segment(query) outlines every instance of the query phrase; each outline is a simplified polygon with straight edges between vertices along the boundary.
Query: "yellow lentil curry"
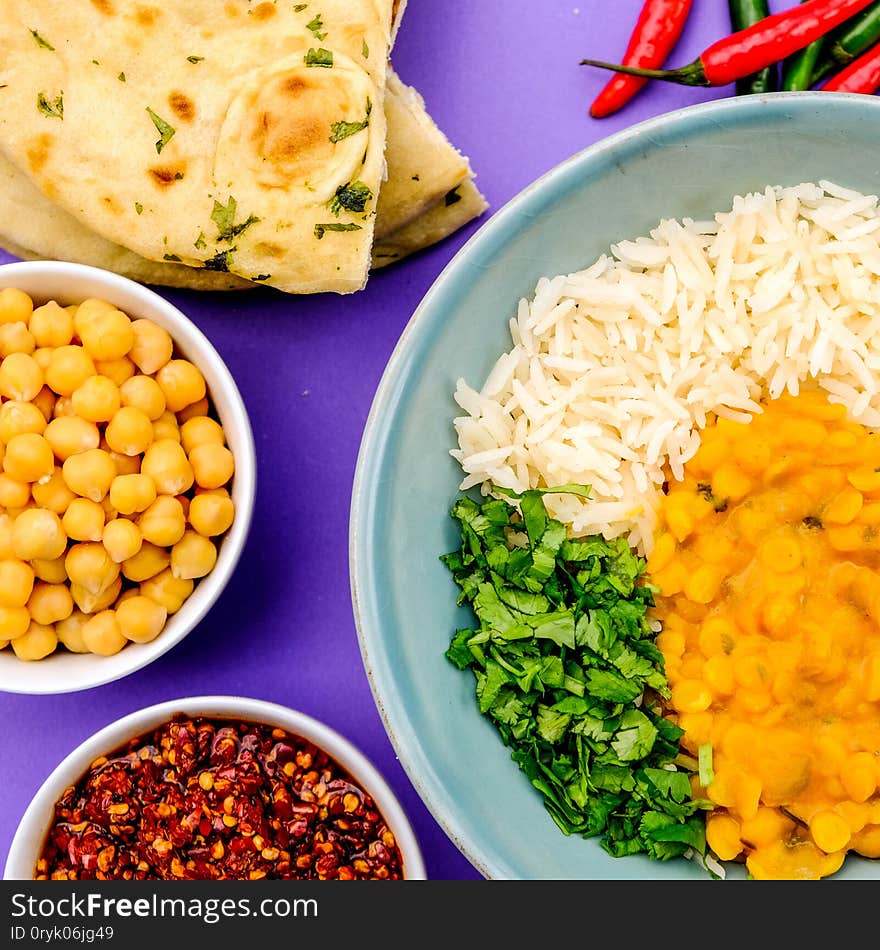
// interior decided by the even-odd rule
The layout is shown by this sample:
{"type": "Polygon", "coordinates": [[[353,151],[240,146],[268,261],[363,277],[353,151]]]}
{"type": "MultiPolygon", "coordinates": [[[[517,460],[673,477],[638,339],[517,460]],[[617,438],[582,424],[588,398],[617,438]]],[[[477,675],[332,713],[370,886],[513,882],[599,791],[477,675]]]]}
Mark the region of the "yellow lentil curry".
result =
{"type": "Polygon", "coordinates": [[[668,715],[684,729],[683,747],[694,755],[711,748],[712,774],[694,780],[694,792],[716,804],[707,817],[707,843],[721,860],[741,860],[755,879],[817,879],[835,873],[849,851],[880,858],[880,473],[880,436],[846,419],[845,409],[812,390],[770,401],[748,424],[719,419],[704,428],[701,449],[686,466],[684,481],[670,481],[660,509],[655,545],[647,567],[660,591],[654,615],[663,623],[657,643],[664,655],[671,692],[668,715]]]}

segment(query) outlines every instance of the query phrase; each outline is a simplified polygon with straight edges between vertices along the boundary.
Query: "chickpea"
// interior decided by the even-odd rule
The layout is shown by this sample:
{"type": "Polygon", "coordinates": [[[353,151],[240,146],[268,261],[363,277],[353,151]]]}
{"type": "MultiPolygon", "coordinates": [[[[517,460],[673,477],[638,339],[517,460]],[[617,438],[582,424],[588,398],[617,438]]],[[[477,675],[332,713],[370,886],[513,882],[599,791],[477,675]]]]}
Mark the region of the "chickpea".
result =
{"type": "Polygon", "coordinates": [[[43,372],[38,364],[31,355],[23,352],[13,352],[3,358],[0,364],[0,394],[9,399],[28,401],[34,398],[43,386],[43,372]]]}
{"type": "Polygon", "coordinates": [[[227,494],[223,496],[210,493],[197,494],[190,502],[188,520],[192,527],[200,534],[206,537],[213,537],[223,534],[232,525],[234,518],[234,504],[227,494]]]}
{"type": "Polygon", "coordinates": [[[121,387],[123,383],[134,376],[137,371],[134,362],[127,356],[114,360],[95,360],[96,369],[98,373],[112,380],[117,387],[121,387]]]}
{"type": "Polygon", "coordinates": [[[154,502],[157,496],[155,483],[149,475],[141,473],[135,474],[117,475],[110,487],[110,500],[116,510],[123,515],[128,515],[144,511],[154,502]]]}
{"type": "Polygon", "coordinates": [[[51,584],[58,584],[66,582],[68,579],[65,564],[65,557],[63,554],[55,559],[51,559],[32,558],[29,562],[33,568],[36,578],[51,584]]]}
{"type": "Polygon", "coordinates": [[[98,595],[107,590],[119,575],[119,565],[113,562],[103,544],[94,542],[75,543],[68,551],[65,560],[65,567],[70,581],[93,595],[98,595]]]}
{"type": "Polygon", "coordinates": [[[57,622],[55,626],[57,636],[61,644],[70,651],[76,653],[90,653],[82,638],[82,628],[89,616],[77,608],[74,608],[68,617],[57,622]]]}
{"type": "Polygon", "coordinates": [[[17,559],[7,559],[0,561],[0,605],[7,607],[22,607],[26,605],[34,584],[34,573],[32,568],[27,562],[17,559]]]}
{"type": "Polygon", "coordinates": [[[187,406],[183,409],[176,413],[179,425],[183,425],[188,420],[195,417],[206,417],[210,410],[210,403],[206,395],[205,397],[187,406]]]}
{"type": "Polygon", "coordinates": [[[173,342],[171,336],[162,328],[149,319],[137,319],[132,322],[132,328],[134,335],[134,341],[131,348],[130,356],[142,373],[151,376],[163,367],[171,358],[173,351],[173,342]]]}
{"type": "Polygon", "coordinates": [[[74,325],[73,318],[67,310],[53,300],[33,310],[28,324],[28,328],[38,347],[53,348],[70,344],[74,334],[74,325]]]}
{"type": "Polygon", "coordinates": [[[53,511],[60,516],[64,514],[72,501],[77,497],[70,490],[64,481],[62,471],[59,466],[55,466],[52,476],[47,481],[34,483],[31,487],[31,495],[36,505],[53,511]]]}
{"type": "Polygon", "coordinates": [[[70,396],[87,379],[96,374],[94,363],[91,356],[82,346],[71,344],[56,348],[53,353],[48,367],[45,372],[45,382],[55,393],[61,396],[70,396]]]}
{"type": "Polygon", "coordinates": [[[44,434],[57,458],[63,462],[74,455],[98,448],[100,441],[100,432],[94,422],[90,422],[77,416],[60,416],[47,424],[44,434]]]}
{"type": "Polygon", "coordinates": [[[36,348],[36,344],[33,336],[23,322],[0,324],[0,356],[5,357],[13,354],[34,355],[36,348]]]}
{"type": "Polygon", "coordinates": [[[12,648],[19,659],[32,661],[42,659],[51,654],[57,648],[58,640],[53,625],[43,625],[34,621],[29,624],[27,631],[21,636],[12,641],[12,648]]]}
{"type": "Polygon", "coordinates": [[[6,512],[0,511],[0,558],[9,558],[14,556],[12,541],[12,530],[14,519],[6,512]]]}
{"type": "Polygon", "coordinates": [[[9,399],[0,408],[0,439],[4,443],[8,443],[16,434],[29,433],[43,434],[47,426],[46,418],[37,406],[31,402],[9,399]]]}
{"type": "Polygon", "coordinates": [[[78,305],[72,305],[69,309],[70,314],[73,321],[74,333],[81,339],[88,326],[100,315],[118,309],[108,301],[98,298],[87,298],[78,305]]]}
{"type": "Polygon", "coordinates": [[[135,338],[130,318],[119,309],[98,311],[90,319],[86,320],[78,331],[83,345],[94,359],[105,361],[121,359],[127,355],[132,348],[135,338]]]}
{"type": "Polygon", "coordinates": [[[213,568],[217,559],[217,550],[215,545],[208,539],[194,531],[188,529],[181,539],[172,547],[170,560],[172,573],[176,578],[199,578],[208,574],[213,568]]]}
{"type": "Polygon", "coordinates": [[[118,605],[116,612],[116,618],[121,632],[129,640],[140,643],[145,643],[154,640],[161,632],[167,620],[168,612],[164,607],[145,596],[138,595],[127,599],[118,605]]]}
{"type": "Polygon", "coordinates": [[[33,312],[33,301],[25,292],[13,287],[6,287],[0,290],[0,324],[20,322],[28,322],[33,312]]]}
{"type": "Polygon", "coordinates": [[[153,440],[153,424],[147,414],[141,409],[131,406],[121,408],[114,414],[105,431],[106,442],[112,450],[126,456],[134,456],[143,454],[149,447],[153,440]]]}
{"type": "Polygon", "coordinates": [[[172,439],[161,439],[150,445],[143,457],[140,471],[152,478],[159,494],[177,495],[189,489],[194,483],[194,471],[181,445],[172,439]]]}
{"type": "Polygon", "coordinates": [[[209,443],[225,444],[225,434],[220,424],[213,419],[205,415],[198,415],[187,419],[180,427],[181,443],[188,456],[198,446],[209,443]]]}
{"type": "Polygon", "coordinates": [[[31,622],[31,617],[26,607],[7,607],[0,605],[0,639],[7,640],[14,640],[22,636],[26,633],[31,622]]]}
{"type": "Polygon", "coordinates": [[[36,558],[44,560],[53,560],[61,556],[66,549],[67,541],[60,519],[55,512],[39,508],[31,508],[16,516],[12,529],[12,544],[16,557],[26,561],[36,558]]]}
{"type": "Polygon", "coordinates": [[[74,497],[62,518],[62,527],[70,539],[76,541],[88,541],[97,542],[102,540],[105,523],[105,512],[102,506],[96,502],[82,497],[74,497]]]}
{"type": "Polygon", "coordinates": [[[138,552],[132,557],[125,560],[122,564],[122,573],[125,578],[136,583],[140,583],[151,578],[168,567],[170,563],[170,554],[168,550],[145,541],[138,552]]]}
{"type": "Polygon", "coordinates": [[[175,414],[167,409],[154,423],[154,441],[158,441],[164,439],[169,439],[179,443],[181,439],[179,427],[175,414]]]}
{"type": "Polygon", "coordinates": [[[204,398],[206,394],[206,385],[203,375],[197,367],[188,360],[180,359],[171,359],[157,371],[155,377],[165,395],[167,408],[176,413],[197,402],[204,398]]]}
{"type": "Polygon", "coordinates": [[[20,481],[3,472],[0,476],[0,506],[8,510],[20,508],[27,504],[31,495],[31,487],[29,483],[20,481]]]}
{"type": "Polygon", "coordinates": [[[83,642],[91,652],[105,656],[110,656],[119,652],[125,645],[127,641],[121,630],[114,610],[106,609],[92,615],[82,626],[81,631],[83,642]]]}
{"type": "Polygon", "coordinates": [[[118,599],[122,585],[122,578],[118,577],[105,591],[97,594],[90,591],[81,585],[71,582],[69,588],[76,607],[84,613],[91,614],[110,608],[118,599]]]}
{"type": "Polygon", "coordinates": [[[141,455],[127,455],[111,450],[106,440],[102,438],[101,447],[103,450],[108,452],[116,467],[117,475],[140,474],[141,459],[141,455]]]}
{"type": "Polygon", "coordinates": [[[189,460],[193,469],[196,483],[201,487],[211,489],[218,488],[229,482],[234,472],[234,458],[232,452],[224,445],[213,443],[205,443],[195,447],[189,455],[189,460]]]}
{"type": "Polygon", "coordinates": [[[51,446],[43,435],[33,432],[26,432],[14,436],[7,444],[3,464],[4,471],[12,478],[22,482],[34,482],[50,478],[55,469],[54,458],[51,446]]]}
{"type": "Polygon", "coordinates": [[[62,470],[64,479],[70,489],[77,494],[97,502],[101,502],[108,492],[113,481],[117,476],[117,467],[107,452],[100,449],[91,449],[69,457],[63,463],[62,470]]]}
{"type": "Polygon", "coordinates": [[[71,395],[71,403],[75,413],[80,417],[94,423],[107,422],[112,419],[121,406],[119,390],[116,384],[108,377],[95,374],[84,381],[74,391],[71,395]]]}
{"type": "Polygon", "coordinates": [[[142,582],[139,589],[141,594],[164,607],[169,615],[173,614],[179,611],[194,589],[195,583],[193,579],[175,577],[169,567],[152,577],[142,582]]]}
{"type": "Polygon", "coordinates": [[[70,616],[74,608],[74,601],[66,584],[49,584],[41,582],[35,585],[27,603],[27,607],[34,621],[43,625],[51,625],[63,620],[70,616]]]}
{"type": "Polygon", "coordinates": [[[167,547],[174,545],[182,538],[186,528],[186,518],[182,505],[176,498],[166,495],[159,495],[156,499],[140,516],[137,523],[145,540],[158,546],[167,547]]]}
{"type": "Polygon", "coordinates": [[[130,406],[142,410],[153,423],[160,418],[166,410],[165,396],[160,386],[152,377],[143,375],[135,375],[120,385],[121,406],[130,406]]]}
{"type": "Polygon", "coordinates": [[[102,542],[109,556],[114,563],[120,564],[134,557],[141,548],[143,541],[143,536],[137,524],[125,518],[116,518],[106,525],[103,533],[102,542]]]}

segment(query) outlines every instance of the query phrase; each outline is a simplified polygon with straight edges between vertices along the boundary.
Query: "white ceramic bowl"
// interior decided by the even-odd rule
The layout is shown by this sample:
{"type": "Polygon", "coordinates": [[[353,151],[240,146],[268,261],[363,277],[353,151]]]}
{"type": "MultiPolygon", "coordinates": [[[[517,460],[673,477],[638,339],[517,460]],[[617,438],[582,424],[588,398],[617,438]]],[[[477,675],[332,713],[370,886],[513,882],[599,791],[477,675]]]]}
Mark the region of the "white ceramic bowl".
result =
{"type": "Polygon", "coordinates": [[[109,300],[133,318],[149,318],[169,332],[179,353],[200,368],[236,462],[231,493],[236,512],[234,523],[220,542],[217,563],[211,572],[196,584],[194,591],[178,612],[171,616],[161,634],[149,644],[127,644],[118,654],[108,657],[91,654],[73,654],[60,648],[47,658],[32,662],[21,661],[11,650],[0,651],[0,690],[19,693],[44,694],[78,691],[116,680],[150,663],[173,647],[202,619],[219,596],[238,562],[251,522],[255,493],[256,465],[253,438],[247,412],[236,384],[226,365],[204,334],[178,309],[155,292],[131,280],[97,268],[65,262],[43,261],[0,265],[0,287],[15,286],[25,291],[39,304],[53,298],[62,304],[76,303],[91,296],[109,300]]]}
{"type": "Polygon", "coordinates": [[[405,880],[425,880],[426,874],[420,847],[404,810],[384,778],[357,747],[329,726],[301,712],[279,705],[253,699],[228,696],[208,696],[187,698],[165,702],[136,711],[108,725],[86,740],[60,763],[39,789],[22,818],[11,845],[4,872],[5,880],[31,880],[49,827],[54,815],[54,806],[66,789],[78,781],[97,757],[108,754],[121,747],[130,739],[147,733],[179,713],[191,718],[202,717],[268,724],[307,739],[328,753],[371,796],[395,837],[403,860],[405,880]]]}

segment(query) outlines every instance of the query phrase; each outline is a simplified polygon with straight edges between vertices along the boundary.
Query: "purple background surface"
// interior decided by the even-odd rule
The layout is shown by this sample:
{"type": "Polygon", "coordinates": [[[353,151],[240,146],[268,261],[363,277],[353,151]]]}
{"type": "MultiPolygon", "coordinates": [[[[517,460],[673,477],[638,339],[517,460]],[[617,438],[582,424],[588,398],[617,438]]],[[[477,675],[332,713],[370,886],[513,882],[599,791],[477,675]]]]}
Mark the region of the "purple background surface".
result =
{"type": "MultiPolygon", "coordinates": [[[[363,426],[388,356],[423,295],[477,225],[473,225],[438,246],[373,277],[364,292],[351,296],[291,297],[264,289],[243,296],[165,291],[209,336],[237,380],[252,421],[258,458],[258,498],[250,537],[235,576],[209,615],[182,643],[148,667],[120,681],[85,692],[55,696],[0,695],[0,868],[21,815],[44,778],[75,745],[116,718],[153,703],[198,694],[238,694],[285,704],[323,720],[357,743],[389,780],[412,820],[431,879],[479,879],[480,875],[454,847],[414,791],[387,738],[364,673],[350,602],[347,537],[351,486],[363,426]]],[[[631,124],[696,102],[732,94],[732,87],[707,91],[654,82],[621,112],[597,122],[586,111],[608,75],[577,65],[583,56],[620,61],[642,0],[410,0],[392,62],[403,79],[419,88],[435,121],[471,160],[493,213],[536,178],[574,153],[631,124]]],[[[705,46],[730,31],[725,0],[695,0],[688,26],[669,64],[690,63],[705,46]]],[[[770,7],[777,11],[792,3],[779,1],[770,7]]]]}

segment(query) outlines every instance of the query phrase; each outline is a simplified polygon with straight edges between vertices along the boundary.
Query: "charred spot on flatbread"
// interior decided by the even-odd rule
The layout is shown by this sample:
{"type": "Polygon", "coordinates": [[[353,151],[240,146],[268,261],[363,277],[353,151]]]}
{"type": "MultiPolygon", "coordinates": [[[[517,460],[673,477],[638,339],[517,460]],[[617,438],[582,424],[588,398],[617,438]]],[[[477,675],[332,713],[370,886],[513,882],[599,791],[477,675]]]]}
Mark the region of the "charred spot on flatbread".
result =
{"type": "Polygon", "coordinates": [[[112,0],[91,0],[92,5],[105,15],[111,16],[115,14],[115,8],[112,0]]]}
{"type": "Polygon", "coordinates": [[[195,116],[195,104],[187,95],[179,91],[173,91],[168,98],[169,105],[176,116],[183,121],[192,121],[195,116]]]}
{"type": "Polygon", "coordinates": [[[37,136],[29,146],[26,151],[26,156],[29,168],[34,174],[39,173],[47,162],[54,140],[53,136],[47,133],[44,133],[37,136]]]}
{"type": "Polygon", "coordinates": [[[255,20],[268,20],[275,16],[276,12],[276,9],[274,4],[270,2],[263,2],[254,9],[252,15],[255,20]]]}
{"type": "Polygon", "coordinates": [[[151,27],[155,25],[161,15],[161,9],[154,6],[137,6],[135,13],[135,19],[139,26],[146,27],[151,27]]]}
{"type": "Polygon", "coordinates": [[[185,177],[185,173],[186,167],[184,163],[177,163],[170,165],[149,167],[148,172],[154,184],[162,188],[166,188],[171,186],[185,177]]]}

